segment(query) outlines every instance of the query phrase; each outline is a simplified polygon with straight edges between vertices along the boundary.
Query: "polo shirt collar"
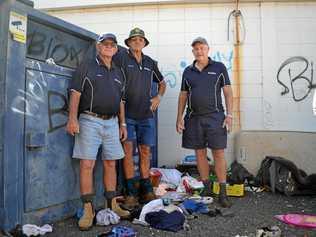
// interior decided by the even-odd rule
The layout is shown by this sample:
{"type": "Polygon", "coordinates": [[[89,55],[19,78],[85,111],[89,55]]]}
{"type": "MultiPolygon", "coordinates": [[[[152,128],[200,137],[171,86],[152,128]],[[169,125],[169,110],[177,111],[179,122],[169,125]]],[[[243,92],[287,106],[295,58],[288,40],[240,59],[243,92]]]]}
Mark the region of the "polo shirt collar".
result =
{"type": "MultiPolygon", "coordinates": [[[[194,60],[192,64],[190,66],[191,71],[192,70],[199,71],[196,67],[195,65],[197,60],[194,60]]],[[[208,66],[213,64],[214,63],[212,59],[209,57],[208,58],[208,65],[204,68],[208,67],[208,66]]]]}
{"type": "MultiPolygon", "coordinates": [[[[99,55],[97,55],[95,61],[96,59],[96,61],[98,65],[98,66],[102,66],[106,67],[102,61],[99,55]]],[[[111,62],[111,66],[110,70],[113,70],[116,66],[113,60],[111,62]]]]}
{"type": "MultiPolygon", "coordinates": [[[[135,57],[133,53],[129,47],[128,51],[128,55],[133,58],[135,58],[135,57]]],[[[142,60],[146,59],[145,58],[145,56],[143,52],[141,52],[142,60]]]]}

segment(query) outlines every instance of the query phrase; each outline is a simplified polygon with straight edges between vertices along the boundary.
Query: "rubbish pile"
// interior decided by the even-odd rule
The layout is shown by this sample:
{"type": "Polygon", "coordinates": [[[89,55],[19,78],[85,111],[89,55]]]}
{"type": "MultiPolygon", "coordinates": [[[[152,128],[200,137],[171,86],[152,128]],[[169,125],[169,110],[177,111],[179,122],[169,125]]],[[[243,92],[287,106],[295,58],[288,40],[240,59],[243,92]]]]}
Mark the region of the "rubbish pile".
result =
{"type": "MultiPolygon", "coordinates": [[[[144,205],[139,206],[133,210],[128,210],[129,216],[123,217],[112,209],[104,209],[97,211],[95,219],[96,225],[103,226],[116,225],[109,231],[98,235],[98,237],[105,236],[136,236],[137,234],[133,228],[118,225],[122,219],[128,218],[133,224],[168,231],[174,232],[191,229],[189,221],[203,215],[212,218],[219,216],[226,218],[232,217],[236,214],[229,208],[223,208],[218,205],[216,201],[219,190],[219,184],[213,171],[209,177],[211,184],[212,196],[202,196],[201,194],[205,188],[203,182],[200,181],[197,175],[196,164],[193,156],[189,156],[184,159],[182,163],[175,168],[152,168],[150,171],[150,178],[154,188],[154,192],[157,198],[144,205]]],[[[267,157],[262,163],[257,176],[250,174],[242,165],[235,161],[231,165],[228,171],[227,183],[226,188],[228,196],[235,197],[243,197],[248,192],[256,193],[266,191],[279,192],[288,195],[294,195],[304,191],[304,193],[310,193],[314,190],[315,182],[314,183],[315,175],[308,176],[302,171],[296,171],[296,167],[283,158],[267,157]]],[[[274,216],[276,219],[286,224],[300,228],[305,228],[316,229],[316,217],[312,215],[290,214],[274,216]]],[[[24,236],[37,236],[52,232],[52,227],[48,224],[41,227],[33,225],[24,225],[22,229],[24,236]]],[[[256,236],[281,236],[281,229],[277,226],[257,228],[256,236]]],[[[115,204],[124,210],[123,199],[115,200],[115,204]]],[[[78,218],[83,214],[80,208],[75,216],[78,218]]]]}

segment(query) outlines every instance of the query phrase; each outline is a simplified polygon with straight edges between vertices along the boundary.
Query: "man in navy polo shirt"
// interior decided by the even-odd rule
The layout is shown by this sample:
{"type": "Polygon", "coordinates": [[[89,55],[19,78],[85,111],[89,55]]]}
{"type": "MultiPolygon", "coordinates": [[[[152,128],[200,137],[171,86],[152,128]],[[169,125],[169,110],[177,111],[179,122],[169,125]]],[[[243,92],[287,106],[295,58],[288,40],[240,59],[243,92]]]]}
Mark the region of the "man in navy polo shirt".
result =
{"type": "Polygon", "coordinates": [[[224,150],[227,145],[227,130],[231,132],[232,126],[232,117],[233,97],[230,82],[226,68],[222,63],[213,61],[208,57],[209,47],[206,39],[199,37],[192,42],[192,50],[195,60],[192,65],[188,66],[183,73],[181,89],[178,102],[178,112],[176,126],[177,133],[183,133],[182,140],[182,147],[195,150],[197,161],[197,165],[200,175],[205,187],[202,193],[203,196],[211,196],[209,176],[209,167],[207,159],[207,148],[211,149],[215,164],[215,170],[220,186],[219,203],[224,207],[230,207],[231,204],[226,195],[226,162],[224,158],[224,150]],[[222,90],[225,98],[226,108],[226,116],[224,113],[221,94],[222,90]],[[187,103],[187,111],[183,120],[183,114],[187,103]]]}
{"type": "Polygon", "coordinates": [[[127,50],[123,50],[115,56],[115,62],[121,66],[126,76],[125,108],[128,137],[126,142],[124,142],[125,157],[123,163],[127,187],[127,194],[125,202],[125,207],[131,209],[138,204],[137,196],[139,191],[140,197],[139,201],[145,203],[155,199],[152,186],[149,178],[150,162],[150,148],[155,145],[155,128],[154,113],[158,107],[166,88],[166,85],[155,61],[148,56],[142,53],[143,48],[150,43],[146,38],[143,30],[136,28],[131,31],[129,37],[125,40],[125,44],[130,48],[127,50]],[[133,140],[137,139],[138,148],[140,160],[140,173],[141,177],[139,186],[135,179],[133,157],[133,140]],[[151,90],[153,81],[158,83],[158,95],[153,96],[151,90]]]}
{"type": "Polygon", "coordinates": [[[103,34],[98,39],[96,46],[98,54],[94,59],[83,62],[77,69],[69,88],[71,92],[69,108],[69,117],[66,129],[68,133],[75,137],[75,143],[73,153],[74,158],[80,159],[80,191],[84,209],[83,214],[78,223],[80,230],[87,230],[92,227],[93,221],[95,215],[92,203],[94,195],[93,184],[93,171],[99,147],[102,146],[102,156],[104,171],[104,177],[105,197],[107,200],[106,207],[111,209],[121,216],[128,215],[128,212],[121,209],[113,205],[113,201],[116,196],[116,160],[124,158],[124,154],[120,139],[124,141],[127,136],[123,101],[121,101],[125,86],[125,80],[123,72],[112,61],[112,56],[117,52],[117,41],[115,35],[111,34],[103,34]]]}

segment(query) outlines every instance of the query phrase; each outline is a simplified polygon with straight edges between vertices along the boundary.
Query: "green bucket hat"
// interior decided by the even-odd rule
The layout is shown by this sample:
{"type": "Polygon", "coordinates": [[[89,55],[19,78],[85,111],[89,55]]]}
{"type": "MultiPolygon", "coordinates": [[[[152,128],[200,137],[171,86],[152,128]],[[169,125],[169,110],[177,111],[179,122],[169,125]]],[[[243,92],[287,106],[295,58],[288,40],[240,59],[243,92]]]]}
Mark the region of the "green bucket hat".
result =
{"type": "Polygon", "coordinates": [[[149,43],[149,42],[145,36],[145,35],[144,31],[139,28],[135,27],[137,28],[135,28],[131,30],[128,38],[124,41],[127,46],[129,46],[128,43],[129,40],[134,37],[139,36],[143,38],[144,38],[145,42],[145,48],[149,43]]]}

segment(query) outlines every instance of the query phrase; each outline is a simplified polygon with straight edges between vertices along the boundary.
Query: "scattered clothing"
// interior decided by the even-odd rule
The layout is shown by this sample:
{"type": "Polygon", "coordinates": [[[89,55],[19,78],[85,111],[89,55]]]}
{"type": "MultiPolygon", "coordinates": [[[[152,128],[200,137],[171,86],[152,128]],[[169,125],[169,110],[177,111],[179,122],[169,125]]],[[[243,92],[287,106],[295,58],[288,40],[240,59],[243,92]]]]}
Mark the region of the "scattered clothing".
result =
{"type": "Polygon", "coordinates": [[[107,208],[99,211],[96,216],[97,225],[104,226],[106,226],[112,224],[118,224],[120,220],[120,217],[114,212],[110,209],[107,208]]]}
{"type": "Polygon", "coordinates": [[[203,182],[199,181],[196,179],[188,175],[187,175],[183,177],[182,177],[179,185],[176,191],[182,193],[186,193],[184,192],[191,193],[194,191],[192,190],[200,189],[204,188],[203,182]]]}
{"type": "Polygon", "coordinates": [[[160,172],[161,174],[161,182],[168,183],[166,184],[171,184],[175,187],[176,187],[180,184],[181,178],[181,172],[180,172],[176,169],[170,169],[156,168],[152,168],[152,170],[156,170],[160,172]]]}
{"type": "Polygon", "coordinates": [[[43,235],[47,233],[49,233],[53,231],[52,226],[48,224],[46,224],[41,227],[35,225],[29,224],[24,224],[22,228],[23,234],[25,234],[27,236],[34,236],[43,235]]]}
{"type": "Polygon", "coordinates": [[[111,231],[97,235],[97,237],[136,237],[136,233],[134,229],[130,227],[120,226],[115,226],[117,227],[113,227],[111,231]]]}
{"type": "Polygon", "coordinates": [[[174,191],[170,191],[168,192],[160,198],[165,199],[169,199],[173,202],[182,202],[186,199],[188,195],[185,193],[179,193],[174,191]]]}
{"type": "Polygon", "coordinates": [[[162,199],[156,199],[146,204],[143,208],[139,217],[139,220],[142,222],[146,222],[145,219],[146,214],[150,212],[157,212],[163,209],[164,207],[162,199]]]}
{"type": "Polygon", "coordinates": [[[135,237],[136,235],[136,233],[134,229],[130,227],[120,226],[115,226],[117,227],[113,227],[112,231],[113,235],[113,237],[135,237]]]}
{"type": "Polygon", "coordinates": [[[166,206],[162,209],[168,213],[170,213],[174,211],[181,211],[179,212],[183,213],[182,209],[175,205],[171,204],[166,206]]]}
{"type": "Polygon", "coordinates": [[[206,214],[210,211],[209,210],[206,204],[192,200],[188,199],[186,199],[182,204],[186,210],[190,213],[197,213],[206,214]]]}
{"type": "Polygon", "coordinates": [[[136,219],[133,219],[132,223],[136,225],[149,226],[149,224],[148,223],[144,221],[144,222],[140,220],[135,218],[136,219]]]}
{"type": "Polygon", "coordinates": [[[167,190],[169,187],[169,185],[164,183],[160,183],[156,189],[155,190],[155,195],[159,197],[163,196],[164,195],[168,192],[167,190]]]}
{"type": "Polygon", "coordinates": [[[207,205],[213,203],[213,198],[208,196],[202,196],[202,197],[198,195],[194,195],[188,198],[188,199],[203,203],[207,205]]]}
{"type": "Polygon", "coordinates": [[[149,223],[151,227],[158,229],[169,231],[176,232],[182,229],[185,221],[185,218],[183,214],[179,211],[174,211],[170,213],[167,212],[163,210],[158,211],[160,212],[151,212],[146,214],[145,220],[149,223]]]}

